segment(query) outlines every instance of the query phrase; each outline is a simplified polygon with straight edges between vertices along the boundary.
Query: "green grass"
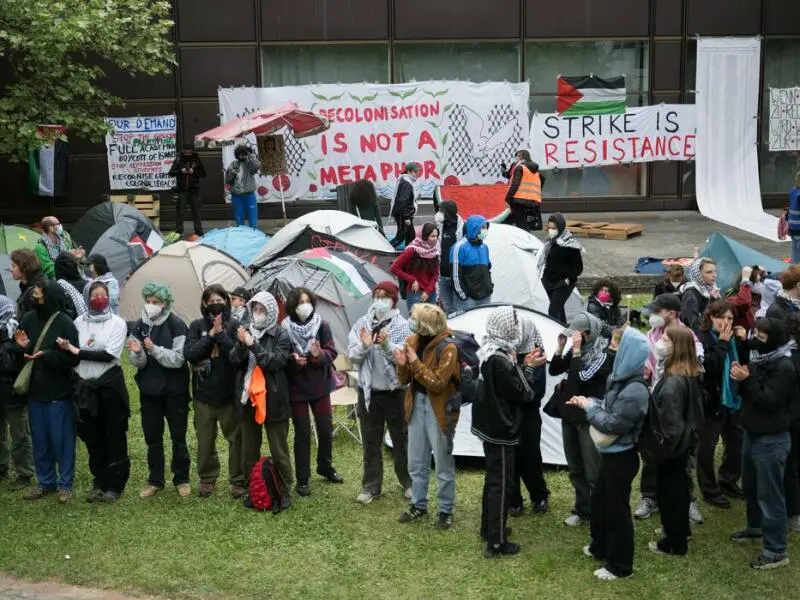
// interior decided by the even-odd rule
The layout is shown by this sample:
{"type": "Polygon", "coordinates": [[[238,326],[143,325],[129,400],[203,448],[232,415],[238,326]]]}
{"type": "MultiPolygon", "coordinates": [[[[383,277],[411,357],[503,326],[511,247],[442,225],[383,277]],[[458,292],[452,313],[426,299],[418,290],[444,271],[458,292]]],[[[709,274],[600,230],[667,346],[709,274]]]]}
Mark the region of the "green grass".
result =
{"type": "MultiPolygon", "coordinates": [[[[743,504],[738,501],[730,512],[702,506],[707,523],[696,528],[688,559],[656,556],[646,550],[659,518],[636,524],[635,577],[615,584],[596,581],[592,575],[596,563],[581,554],[589,531],[570,529],[561,524],[572,506],[573,495],[565,471],[551,471],[546,475],[552,493],[550,514],[511,519],[515,540],[523,544],[520,556],[486,561],[478,536],[482,475],[480,462],[459,463],[455,525],[451,531],[438,532],[429,521],[402,526],[395,521],[406,505],[400,489],[396,486],[387,453],[385,486],[386,496],[365,507],[355,503],[361,475],[360,447],[344,433],[334,440],[335,465],[347,481],[338,487],[313,479],[311,498],[296,498],[292,510],[276,516],[253,512],[230,498],[224,487],[213,498],[180,500],[171,487],[147,502],[137,497],[146,477],[145,448],[141,434],[135,385],[129,380],[133,413],[129,433],[132,474],[127,493],[116,505],[89,505],[82,500],[90,485],[85,449],[80,441],[75,501],[62,507],[51,497],[34,503],[24,502],[19,494],[0,490],[4,543],[0,545],[0,569],[14,576],[36,580],[53,579],[70,583],[178,598],[467,598],[618,598],[719,598],[792,597],[800,591],[795,564],[775,572],[756,573],[747,566],[760,546],[729,543],[727,535],[744,524],[743,504]]],[[[797,541],[792,540],[790,554],[800,560],[797,541]]],[[[430,494],[435,500],[435,477],[430,494]]],[[[218,442],[225,465],[222,440],[218,442]]],[[[194,455],[194,436],[189,437],[194,455]]]]}

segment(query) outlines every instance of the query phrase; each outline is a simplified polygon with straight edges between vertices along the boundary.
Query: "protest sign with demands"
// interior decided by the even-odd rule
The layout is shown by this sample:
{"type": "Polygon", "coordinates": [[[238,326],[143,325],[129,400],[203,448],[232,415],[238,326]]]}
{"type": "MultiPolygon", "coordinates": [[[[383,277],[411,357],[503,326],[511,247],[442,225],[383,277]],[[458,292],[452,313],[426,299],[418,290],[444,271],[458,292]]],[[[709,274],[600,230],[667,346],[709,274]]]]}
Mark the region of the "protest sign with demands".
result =
{"type": "MultiPolygon", "coordinates": [[[[436,185],[495,183],[500,177],[500,161],[512,161],[515,152],[528,145],[528,84],[430,81],[395,85],[369,84],[336,84],[290,87],[219,89],[219,100],[223,123],[259,109],[294,101],[302,108],[320,113],[332,121],[330,129],[319,135],[297,140],[291,133],[284,133],[287,168],[283,174],[258,178],[257,196],[260,201],[279,199],[281,190],[287,199],[313,195],[328,195],[338,185],[364,178],[374,182],[379,194],[390,197],[406,163],[414,161],[421,165],[419,192],[431,195],[436,185]]],[[[233,160],[233,148],[224,148],[223,161],[226,166],[233,160]]]]}
{"type": "Polygon", "coordinates": [[[106,119],[114,129],[106,137],[110,186],[111,190],[133,189],[154,191],[171,189],[175,183],[174,177],[169,177],[168,173],[176,155],[176,116],[172,115],[106,119]]]}
{"type": "Polygon", "coordinates": [[[625,114],[566,116],[555,114],[535,114],[531,124],[531,156],[543,169],[587,167],[656,161],[681,161],[694,159],[696,131],[696,114],[694,105],[662,105],[640,107],[627,107],[625,114]]]}
{"type": "Polygon", "coordinates": [[[770,89],[769,108],[769,151],[795,151],[800,150],[800,87],[779,89],[770,89]]]}

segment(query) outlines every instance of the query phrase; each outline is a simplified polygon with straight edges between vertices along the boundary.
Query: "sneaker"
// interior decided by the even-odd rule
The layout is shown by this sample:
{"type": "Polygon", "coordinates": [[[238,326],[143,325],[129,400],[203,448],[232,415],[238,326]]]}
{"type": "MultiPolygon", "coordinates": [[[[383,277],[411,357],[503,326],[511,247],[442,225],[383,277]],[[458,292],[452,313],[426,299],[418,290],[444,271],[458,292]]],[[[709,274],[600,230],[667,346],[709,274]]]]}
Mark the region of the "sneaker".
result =
{"type": "Polygon", "coordinates": [[[513,507],[513,506],[509,508],[508,512],[508,516],[515,517],[515,518],[522,517],[524,514],[524,506],[513,507]]]}
{"type": "Polygon", "coordinates": [[[692,501],[689,507],[689,518],[690,522],[697,524],[703,524],[704,520],[702,515],[696,502],[692,501]]]}
{"type": "Polygon", "coordinates": [[[593,554],[590,549],[592,547],[589,545],[585,545],[587,546],[583,546],[582,551],[584,555],[585,556],[591,558],[595,560],[601,560],[601,559],[593,554]]]}
{"type": "Polygon", "coordinates": [[[413,491],[411,487],[409,487],[405,489],[404,493],[404,497],[409,500],[411,500],[413,495],[413,491]]]}
{"type": "MultiPolygon", "coordinates": [[[[665,534],[664,533],[663,527],[659,527],[659,528],[654,529],[654,533],[657,537],[662,538],[663,538],[665,534]]],[[[687,541],[693,541],[693,535],[690,528],[689,533],[687,537],[687,541]]]]}
{"type": "Polygon", "coordinates": [[[65,489],[59,489],[58,492],[58,503],[64,504],[68,502],[73,498],[73,494],[71,490],[65,489]]]}
{"type": "Polygon", "coordinates": [[[573,514],[564,520],[564,525],[571,527],[578,527],[588,523],[588,520],[586,520],[577,515],[573,514]]]}
{"type": "Polygon", "coordinates": [[[98,501],[104,503],[115,503],[121,498],[121,494],[113,491],[107,491],[98,497],[98,501]]]}
{"type": "Polygon", "coordinates": [[[37,500],[42,498],[48,495],[56,492],[56,488],[46,488],[39,486],[28,489],[23,496],[23,499],[28,500],[37,500]]]}
{"type": "Polygon", "coordinates": [[[288,510],[291,506],[291,500],[290,495],[287,491],[281,494],[280,500],[280,504],[281,510],[288,510]]]}
{"type": "Polygon", "coordinates": [[[211,496],[215,492],[216,486],[216,482],[212,482],[204,483],[201,482],[198,493],[201,498],[206,498],[211,496]]]}
{"type": "Polygon", "coordinates": [[[329,482],[335,484],[340,484],[344,483],[344,479],[335,469],[328,473],[322,473],[318,471],[319,476],[320,475],[329,482]]]}
{"type": "Polygon", "coordinates": [[[100,489],[94,486],[87,495],[86,498],[86,502],[93,503],[99,501],[104,492],[100,489]]]}
{"type": "Polygon", "coordinates": [[[731,502],[725,495],[721,494],[720,495],[708,498],[704,498],[704,501],[709,504],[718,508],[725,509],[731,509],[731,502]]]}
{"type": "Polygon", "coordinates": [[[613,581],[619,579],[626,579],[632,577],[632,575],[622,576],[622,577],[615,575],[604,567],[599,569],[594,572],[594,576],[600,580],[607,581],[613,581]]]}
{"type": "Polygon", "coordinates": [[[420,509],[413,505],[410,505],[398,519],[399,523],[407,523],[419,520],[427,515],[427,510],[420,509]]]}
{"type": "Polygon", "coordinates": [[[796,532],[800,532],[800,515],[796,515],[789,518],[788,522],[788,526],[790,530],[796,532]]]}
{"type": "Polygon", "coordinates": [[[451,528],[453,524],[453,517],[452,513],[447,513],[439,512],[437,520],[435,524],[435,528],[441,530],[447,530],[451,528]]]}
{"type": "Polygon", "coordinates": [[[146,499],[150,498],[154,496],[159,492],[161,488],[148,484],[140,491],[139,496],[142,499],[146,499]]]}
{"type": "Polygon", "coordinates": [[[520,545],[512,542],[506,542],[501,544],[487,545],[484,554],[484,558],[493,558],[508,555],[514,555],[520,553],[520,545]]]}
{"type": "Polygon", "coordinates": [[[371,494],[371,492],[363,491],[357,496],[356,501],[359,503],[365,505],[371,503],[375,499],[375,495],[371,494]]]}
{"type": "Polygon", "coordinates": [[[231,486],[231,494],[234,499],[241,499],[245,495],[246,491],[244,486],[236,484],[231,486]]]}
{"type": "Polygon", "coordinates": [[[533,511],[536,514],[546,514],[549,509],[549,503],[548,499],[545,499],[535,503],[534,502],[533,511]]]}
{"type": "Polygon", "coordinates": [[[658,545],[658,542],[654,541],[650,541],[648,544],[648,549],[652,552],[656,554],[666,555],[667,553],[661,550],[658,545]]]}
{"type": "MultiPolygon", "coordinates": [[[[504,534],[507,539],[512,533],[512,528],[510,527],[505,527],[504,534]]],[[[486,533],[487,532],[481,531],[480,536],[483,541],[488,541],[486,533]]]]}
{"type": "Polygon", "coordinates": [[[735,532],[730,535],[730,540],[734,542],[742,543],[750,541],[756,541],[762,539],[763,535],[761,532],[756,532],[746,529],[735,532]]]}
{"type": "Polygon", "coordinates": [[[191,485],[188,483],[182,483],[177,485],[176,486],[176,490],[180,498],[185,498],[191,496],[191,485]]]}
{"type": "Polygon", "coordinates": [[[750,563],[750,565],[753,569],[760,570],[770,570],[785,566],[789,564],[789,559],[787,554],[776,555],[772,557],[768,557],[762,554],[750,563]]]}
{"type": "Polygon", "coordinates": [[[299,496],[303,497],[307,497],[311,495],[311,491],[309,485],[306,483],[298,483],[296,487],[296,492],[299,496]]]}
{"type": "Polygon", "coordinates": [[[658,506],[655,500],[643,496],[634,513],[634,517],[638,520],[645,520],[650,518],[654,512],[658,512],[658,506]]]}
{"type": "Polygon", "coordinates": [[[24,489],[30,486],[31,482],[31,477],[17,477],[14,481],[10,482],[7,489],[10,491],[19,491],[24,489]]]}
{"type": "Polygon", "coordinates": [[[720,483],[720,487],[726,495],[732,498],[740,499],[744,499],[744,491],[738,484],[734,483],[720,483]]]}

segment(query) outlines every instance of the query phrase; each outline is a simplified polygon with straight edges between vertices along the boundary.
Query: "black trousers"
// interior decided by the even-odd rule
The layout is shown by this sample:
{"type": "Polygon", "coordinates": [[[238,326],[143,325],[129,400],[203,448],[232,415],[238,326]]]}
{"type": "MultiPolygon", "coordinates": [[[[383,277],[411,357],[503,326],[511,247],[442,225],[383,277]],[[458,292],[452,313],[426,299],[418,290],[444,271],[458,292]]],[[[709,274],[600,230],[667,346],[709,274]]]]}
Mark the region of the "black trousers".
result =
{"type": "Polygon", "coordinates": [[[519,443],[515,449],[515,467],[510,502],[511,507],[522,507],[523,501],[521,490],[521,483],[524,483],[533,504],[546,500],[550,496],[544,476],[540,443],[542,422],[538,406],[532,405],[523,406],[520,430],[519,443]]]}
{"type": "Polygon", "coordinates": [[[413,222],[413,216],[405,218],[404,217],[394,216],[397,228],[395,236],[390,242],[391,245],[398,246],[403,242],[407,245],[411,243],[416,237],[416,233],[413,222]]]}
{"type": "Polygon", "coordinates": [[[548,312],[549,316],[558,320],[562,323],[566,323],[565,305],[575,287],[574,285],[563,283],[557,287],[552,288],[545,285],[545,290],[550,301],[548,312]]]}
{"type": "Polygon", "coordinates": [[[297,484],[302,485],[308,484],[310,477],[311,427],[309,412],[309,406],[314,416],[318,440],[317,459],[317,473],[323,476],[331,475],[335,470],[332,464],[332,441],[333,437],[332,410],[330,396],[326,396],[312,402],[292,402],[292,419],[295,433],[294,438],[294,448],[295,468],[297,484]]]}
{"type": "Polygon", "coordinates": [[[486,469],[482,500],[481,533],[490,545],[501,544],[506,542],[505,530],[510,502],[510,497],[514,472],[515,447],[483,442],[486,464],[486,469]]]}
{"type": "Polygon", "coordinates": [[[743,433],[740,424],[740,411],[732,412],[723,408],[720,414],[708,415],[704,418],[702,426],[698,433],[697,456],[697,475],[698,485],[704,498],[711,498],[724,494],[720,484],[736,484],[741,478],[743,433]],[[724,446],[722,461],[717,475],[715,467],[715,451],[721,436],[724,446]]]}
{"type": "Polygon", "coordinates": [[[190,466],[190,457],[186,440],[189,410],[188,389],[186,394],[177,394],[161,396],[140,395],[142,427],[147,448],[147,459],[149,472],[148,483],[156,487],[163,488],[165,484],[164,429],[165,419],[169,429],[172,446],[171,470],[173,474],[173,485],[178,485],[189,482],[190,466]]]}
{"type": "Polygon", "coordinates": [[[600,474],[591,497],[591,540],[590,551],[595,557],[604,560],[604,565],[607,570],[618,577],[630,576],[633,572],[634,540],[634,530],[630,506],[631,484],[639,468],[639,457],[635,448],[624,452],[603,454],[600,474]]]}
{"type": "Polygon", "coordinates": [[[197,236],[203,236],[203,230],[200,211],[200,196],[199,189],[195,188],[188,190],[179,192],[176,207],[176,232],[182,235],[184,227],[184,215],[187,204],[189,205],[191,212],[194,225],[194,231],[197,236]]]}
{"type": "Polygon", "coordinates": [[[122,370],[116,367],[119,371],[119,385],[99,387],[97,391],[99,398],[97,414],[92,416],[87,410],[80,410],[77,431],[79,438],[85,443],[88,454],[89,469],[93,477],[93,484],[98,490],[115,492],[120,494],[124,491],[130,475],[130,464],[127,439],[128,423],[130,414],[122,370]]]}
{"type": "MultiPolygon", "coordinates": [[[[657,478],[657,465],[652,465],[646,462],[642,466],[640,477],[640,493],[642,498],[647,498],[656,502],[660,507],[660,500],[658,499],[657,478]]],[[[695,455],[699,448],[691,447],[688,452],[688,457],[685,464],[689,487],[690,501],[696,501],[693,480],[693,463],[695,455]]]]}
{"type": "Polygon", "coordinates": [[[507,219],[507,223],[529,232],[542,230],[543,226],[542,222],[540,205],[532,202],[510,202],[509,206],[511,213],[510,217],[507,219]]]}
{"type": "Polygon", "coordinates": [[[404,490],[411,487],[411,480],[408,471],[408,429],[405,420],[403,404],[406,392],[404,388],[390,391],[371,390],[369,411],[366,407],[363,390],[359,387],[357,413],[361,424],[363,465],[362,490],[377,496],[381,494],[384,474],[383,459],[384,433],[387,427],[392,441],[392,449],[395,475],[404,490]]]}
{"type": "Polygon", "coordinates": [[[676,457],[663,461],[656,466],[656,479],[657,495],[664,535],[658,543],[659,548],[665,552],[678,555],[685,555],[688,550],[687,540],[690,534],[689,519],[690,489],[690,477],[687,473],[687,465],[689,458],[688,449],[676,457]]]}
{"type": "Polygon", "coordinates": [[[800,424],[794,423],[790,431],[791,439],[791,446],[787,459],[784,480],[787,516],[792,517],[800,515],[800,424]]]}

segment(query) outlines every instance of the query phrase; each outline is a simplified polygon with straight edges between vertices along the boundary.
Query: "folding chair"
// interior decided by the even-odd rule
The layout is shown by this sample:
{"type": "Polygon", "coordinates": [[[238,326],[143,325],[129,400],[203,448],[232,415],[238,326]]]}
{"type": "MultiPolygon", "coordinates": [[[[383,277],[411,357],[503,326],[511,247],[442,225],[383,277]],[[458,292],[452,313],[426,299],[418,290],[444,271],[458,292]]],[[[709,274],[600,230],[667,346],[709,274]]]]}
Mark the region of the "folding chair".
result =
{"type": "MultiPolygon", "coordinates": [[[[358,392],[356,388],[358,376],[356,370],[352,369],[352,365],[345,355],[339,354],[334,362],[334,369],[346,376],[346,385],[334,391],[330,394],[332,409],[332,418],[334,422],[333,436],[341,429],[344,430],[360,444],[362,443],[360,424],[357,414],[358,392]],[[336,407],[347,407],[347,412],[345,416],[336,415],[336,407]],[[355,427],[348,422],[355,419],[355,427]]],[[[312,415],[311,422],[315,441],[318,446],[318,436],[314,420],[312,415]]]]}

